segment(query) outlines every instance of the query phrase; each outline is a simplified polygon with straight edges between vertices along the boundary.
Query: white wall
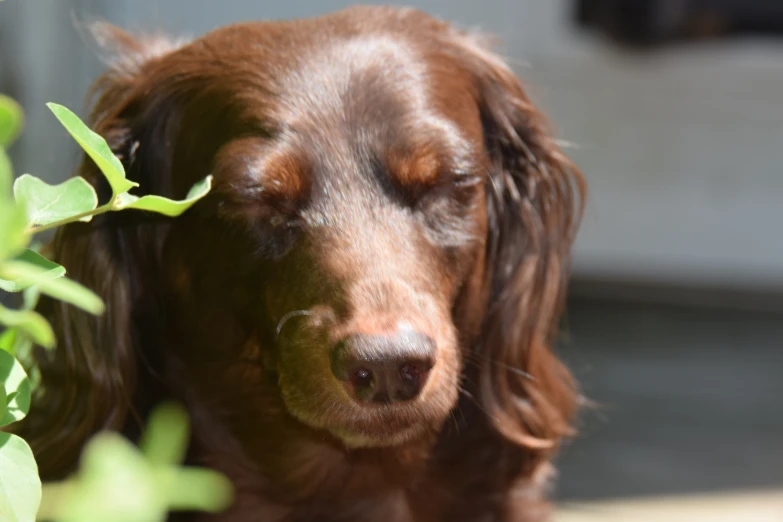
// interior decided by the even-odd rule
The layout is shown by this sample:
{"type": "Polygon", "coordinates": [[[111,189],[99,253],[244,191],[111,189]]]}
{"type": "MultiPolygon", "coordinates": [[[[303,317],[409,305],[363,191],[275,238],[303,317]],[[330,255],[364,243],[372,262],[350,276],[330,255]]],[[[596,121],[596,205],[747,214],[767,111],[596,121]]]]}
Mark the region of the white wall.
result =
{"type": "MultiPolygon", "coordinates": [[[[409,3],[467,27],[475,27],[498,34],[506,41],[506,53],[536,98],[548,112],[560,137],[577,145],[570,153],[586,173],[591,188],[588,209],[576,252],[576,272],[581,275],[783,289],[783,43],[733,42],[674,49],[646,56],[626,54],[602,44],[600,40],[576,35],[569,23],[566,0],[420,0],[409,3]]],[[[351,3],[334,0],[291,2],[248,0],[68,0],[78,4],[77,15],[93,10],[126,27],[139,29],[164,28],[178,35],[197,35],[219,25],[239,20],[309,16],[343,7],[351,3]]],[[[40,41],[27,68],[40,67],[44,60],[78,64],[82,71],[95,71],[95,63],[73,39],[65,37],[42,50],[40,41]]],[[[56,98],[56,76],[29,69],[30,78],[47,78],[26,101],[35,106],[56,98]]],[[[37,25],[51,31],[50,25],[31,18],[23,37],[34,45],[37,25]]],[[[51,134],[52,121],[31,131],[51,134]]],[[[27,0],[27,5],[52,5],[45,0],[27,0]]],[[[32,165],[44,162],[41,158],[27,158],[32,165]]]]}
{"type": "Polygon", "coordinates": [[[560,135],[579,147],[571,153],[586,174],[590,185],[590,201],[577,247],[577,272],[585,275],[694,284],[748,287],[764,290],[783,290],[783,42],[738,41],[671,49],[650,55],[628,54],[603,45],[599,39],[584,40],[564,30],[558,10],[565,2],[538,1],[550,7],[543,18],[549,30],[541,29],[544,42],[532,52],[512,48],[512,56],[526,56],[531,65],[523,76],[532,80],[535,96],[547,108],[560,135]]]}

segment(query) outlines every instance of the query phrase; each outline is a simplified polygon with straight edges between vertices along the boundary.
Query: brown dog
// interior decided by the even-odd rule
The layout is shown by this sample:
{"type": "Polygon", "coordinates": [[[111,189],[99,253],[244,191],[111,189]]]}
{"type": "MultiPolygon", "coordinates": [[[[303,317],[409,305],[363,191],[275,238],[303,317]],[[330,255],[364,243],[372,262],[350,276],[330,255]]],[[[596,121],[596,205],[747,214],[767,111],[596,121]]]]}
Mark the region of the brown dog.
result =
{"type": "MultiPolygon", "coordinates": [[[[135,40],[113,27],[97,26],[96,35],[120,53],[111,70],[99,81],[92,121],[144,192],[180,198],[196,180],[214,173],[215,191],[176,221],[129,211],[62,228],[53,245],[56,259],[107,301],[107,315],[96,318],[64,305],[49,304],[60,344],[54,357],[41,359],[43,390],[25,428],[47,479],[72,470],[83,442],[98,429],[111,428],[135,437],[149,408],[168,397],[184,402],[194,419],[190,461],[223,471],[237,486],[236,504],[218,519],[236,521],[539,521],[548,516],[542,493],[549,461],[561,437],[568,434],[577,396],[568,372],[550,350],[568,274],[568,256],[581,211],[583,184],[580,174],[557,147],[545,123],[508,67],[473,37],[415,10],[361,7],[316,19],[231,25],[189,43],[173,44],[161,39],[135,40]]],[[[109,188],[91,160],[85,159],[80,172],[107,198],[109,188]]]]}

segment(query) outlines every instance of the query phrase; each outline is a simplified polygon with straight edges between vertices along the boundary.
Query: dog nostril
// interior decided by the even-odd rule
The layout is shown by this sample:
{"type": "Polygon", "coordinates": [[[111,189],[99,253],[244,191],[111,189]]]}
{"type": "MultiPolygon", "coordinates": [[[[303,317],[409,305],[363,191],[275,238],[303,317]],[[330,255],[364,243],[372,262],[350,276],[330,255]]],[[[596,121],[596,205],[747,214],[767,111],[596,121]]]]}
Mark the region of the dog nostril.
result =
{"type": "Polygon", "coordinates": [[[421,372],[415,365],[411,364],[404,364],[400,369],[400,374],[403,380],[409,381],[413,381],[419,378],[421,372]]]}
{"type": "Polygon", "coordinates": [[[429,371],[432,367],[431,361],[418,361],[416,362],[409,362],[402,364],[399,368],[399,375],[400,379],[399,384],[395,390],[395,399],[399,401],[407,401],[417,397],[428,378],[429,371]]]}

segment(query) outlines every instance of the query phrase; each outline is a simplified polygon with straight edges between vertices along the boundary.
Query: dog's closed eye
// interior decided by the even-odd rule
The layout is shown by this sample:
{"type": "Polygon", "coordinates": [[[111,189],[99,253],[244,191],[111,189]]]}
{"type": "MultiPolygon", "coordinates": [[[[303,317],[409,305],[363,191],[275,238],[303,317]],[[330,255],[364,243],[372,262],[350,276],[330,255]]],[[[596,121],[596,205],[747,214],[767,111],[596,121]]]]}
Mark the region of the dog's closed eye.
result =
{"type": "Polygon", "coordinates": [[[301,219],[299,211],[308,198],[309,184],[309,166],[297,152],[285,146],[259,138],[242,138],[225,144],[216,156],[214,173],[216,181],[212,197],[217,200],[215,205],[217,217],[245,232],[250,239],[258,244],[257,253],[277,258],[289,249],[296,236],[301,219]]]}

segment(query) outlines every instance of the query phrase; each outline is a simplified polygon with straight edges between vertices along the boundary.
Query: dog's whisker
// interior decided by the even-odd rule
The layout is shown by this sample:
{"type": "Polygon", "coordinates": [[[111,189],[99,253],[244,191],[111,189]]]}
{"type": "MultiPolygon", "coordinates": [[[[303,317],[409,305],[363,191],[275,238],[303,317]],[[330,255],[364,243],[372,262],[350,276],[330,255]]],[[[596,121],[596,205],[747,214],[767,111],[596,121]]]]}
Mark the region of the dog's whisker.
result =
{"type": "Polygon", "coordinates": [[[467,355],[468,359],[474,359],[477,364],[485,361],[503,368],[511,372],[521,376],[531,381],[536,381],[536,378],[531,374],[521,369],[512,366],[508,364],[490,357],[481,353],[473,352],[467,355]]]}
{"type": "Polygon", "coordinates": [[[471,400],[472,403],[489,418],[494,420],[496,418],[480,403],[481,402],[472,395],[469,391],[464,388],[460,386],[459,391],[466,397],[471,400]]]}
{"type": "Polygon", "coordinates": [[[462,422],[467,425],[467,418],[466,418],[464,413],[459,405],[456,405],[458,406],[454,409],[460,414],[461,419],[462,417],[462,422]]]}
{"type": "Polygon", "coordinates": [[[280,320],[277,326],[276,331],[276,339],[279,338],[282,329],[288,320],[294,317],[303,316],[310,316],[311,312],[308,310],[296,310],[286,313],[280,320]]]}

